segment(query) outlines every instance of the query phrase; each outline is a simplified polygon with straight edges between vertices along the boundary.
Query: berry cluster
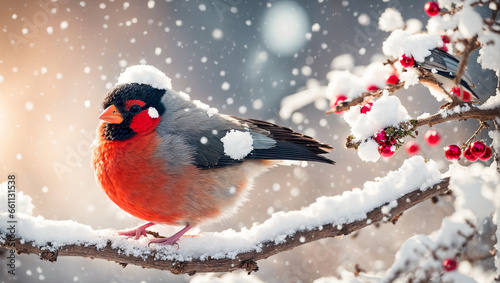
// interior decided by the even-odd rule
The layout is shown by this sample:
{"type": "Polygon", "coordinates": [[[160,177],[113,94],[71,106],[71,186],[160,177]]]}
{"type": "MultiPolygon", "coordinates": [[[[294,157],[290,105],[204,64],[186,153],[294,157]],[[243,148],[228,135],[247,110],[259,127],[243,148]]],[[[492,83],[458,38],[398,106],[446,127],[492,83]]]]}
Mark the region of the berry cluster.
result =
{"type": "MultiPolygon", "coordinates": [[[[464,157],[469,161],[473,162],[479,159],[483,161],[490,159],[492,155],[492,151],[490,147],[485,145],[483,141],[475,141],[466,148],[463,153],[464,157]]],[[[449,160],[459,159],[462,153],[461,148],[454,144],[445,147],[445,157],[449,160]]]]}
{"type": "Polygon", "coordinates": [[[386,132],[385,130],[381,130],[374,135],[373,138],[379,145],[378,150],[379,154],[383,157],[389,157],[391,156],[395,153],[394,148],[396,143],[397,145],[397,140],[393,137],[389,137],[386,132]]]}

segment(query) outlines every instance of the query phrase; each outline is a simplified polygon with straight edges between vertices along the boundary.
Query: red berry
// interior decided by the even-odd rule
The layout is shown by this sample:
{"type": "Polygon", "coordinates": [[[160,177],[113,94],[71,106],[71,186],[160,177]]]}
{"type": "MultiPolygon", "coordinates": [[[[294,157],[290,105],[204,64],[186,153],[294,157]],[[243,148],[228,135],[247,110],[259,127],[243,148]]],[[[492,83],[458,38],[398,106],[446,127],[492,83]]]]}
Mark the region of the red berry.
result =
{"type": "MultiPolygon", "coordinates": [[[[330,102],[330,108],[332,109],[336,108],[334,107],[347,99],[348,98],[344,95],[341,94],[337,96],[335,102],[332,100],[330,102]]],[[[341,113],[344,111],[336,111],[336,113],[341,113]]]]}
{"type": "Polygon", "coordinates": [[[491,158],[492,154],[492,151],[490,147],[486,146],[484,154],[480,157],[479,158],[480,160],[485,161],[491,158]]]}
{"type": "Polygon", "coordinates": [[[369,85],[367,88],[367,90],[371,91],[375,91],[379,89],[376,85],[369,85]]]}
{"type": "Polygon", "coordinates": [[[470,101],[471,99],[472,98],[470,93],[464,90],[463,93],[463,95],[462,100],[465,101],[470,101]]]}
{"type": "Polygon", "coordinates": [[[450,94],[458,96],[460,99],[461,97],[461,89],[458,87],[453,87],[450,92],[450,94]]]}
{"type": "Polygon", "coordinates": [[[404,54],[403,53],[402,58],[400,61],[401,65],[406,68],[406,67],[410,67],[414,65],[415,61],[413,57],[414,56],[406,56],[406,54],[404,54]]]}
{"type": "Polygon", "coordinates": [[[405,149],[408,154],[413,155],[418,153],[419,149],[419,144],[414,141],[410,141],[405,145],[405,149]]]}
{"type": "Polygon", "coordinates": [[[363,114],[365,114],[370,111],[373,105],[373,103],[372,102],[369,102],[365,103],[362,107],[360,111],[363,114]]]}
{"type": "Polygon", "coordinates": [[[437,15],[438,13],[439,15],[440,9],[438,3],[432,1],[425,3],[425,11],[428,15],[428,16],[432,17],[437,15]]]}
{"type": "Polygon", "coordinates": [[[374,135],[374,139],[378,144],[382,144],[386,142],[387,140],[387,135],[385,131],[383,130],[381,130],[374,135]]]}
{"type": "Polygon", "coordinates": [[[471,154],[472,154],[477,157],[481,157],[485,153],[486,147],[486,145],[481,141],[475,141],[470,146],[469,145],[471,154]]]}
{"type": "Polygon", "coordinates": [[[445,259],[442,264],[443,265],[443,269],[447,272],[450,272],[456,269],[458,264],[456,260],[452,258],[447,258],[449,259],[445,259]]]}
{"type": "Polygon", "coordinates": [[[450,39],[447,35],[443,35],[441,36],[443,43],[448,44],[446,43],[450,43],[450,39]]]}
{"type": "Polygon", "coordinates": [[[477,160],[478,158],[478,157],[472,154],[471,151],[470,147],[468,147],[464,152],[464,157],[469,161],[473,162],[477,160]]]}
{"type": "Polygon", "coordinates": [[[436,130],[431,130],[427,131],[424,137],[426,142],[429,146],[435,146],[439,143],[441,138],[439,134],[436,130]]]}
{"type": "Polygon", "coordinates": [[[459,159],[461,155],[461,151],[460,147],[454,144],[451,144],[445,148],[445,155],[448,160],[450,160],[459,159]]]}
{"type": "Polygon", "coordinates": [[[396,84],[400,81],[399,80],[398,76],[393,74],[394,75],[390,75],[387,80],[387,82],[386,80],[387,84],[396,84]]]}
{"type": "Polygon", "coordinates": [[[471,95],[470,93],[466,91],[461,89],[460,87],[453,87],[450,92],[452,95],[456,95],[464,101],[470,101],[471,99],[471,95]]]}
{"type": "Polygon", "coordinates": [[[388,157],[392,156],[395,152],[392,149],[392,145],[389,143],[382,143],[384,144],[380,144],[378,148],[379,154],[383,157],[388,157]]]}
{"type": "Polygon", "coordinates": [[[392,139],[388,142],[392,145],[393,145],[397,143],[397,140],[394,138],[390,138],[392,139]]]}

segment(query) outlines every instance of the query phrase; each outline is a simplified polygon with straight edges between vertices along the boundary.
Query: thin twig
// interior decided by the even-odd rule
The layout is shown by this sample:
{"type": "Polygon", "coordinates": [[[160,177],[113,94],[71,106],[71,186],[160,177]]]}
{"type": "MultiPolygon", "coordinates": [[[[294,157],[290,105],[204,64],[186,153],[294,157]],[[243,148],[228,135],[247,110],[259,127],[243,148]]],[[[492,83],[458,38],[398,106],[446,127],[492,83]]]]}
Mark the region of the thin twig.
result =
{"type": "Polygon", "coordinates": [[[472,141],[479,133],[483,128],[488,128],[489,126],[489,124],[485,122],[481,122],[480,125],[473,135],[463,144],[462,148],[463,150],[467,147],[469,146],[469,145],[472,141]]]}
{"type": "Polygon", "coordinates": [[[392,85],[390,85],[383,89],[381,89],[374,91],[370,91],[364,92],[359,96],[351,100],[342,102],[335,106],[335,108],[331,109],[330,110],[325,113],[327,114],[331,114],[337,112],[348,110],[351,107],[361,104],[366,100],[364,99],[375,97],[381,97],[386,90],[391,94],[400,89],[404,87],[404,82],[400,82],[400,83],[392,85]]]}
{"type": "Polygon", "coordinates": [[[474,36],[469,40],[467,40],[467,43],[461,57],[456,75],[455,74],[454,82],[456,85],[460,85],[461,79],[465,72],[466,67],[468,62],[468,59],[471,53],[476,49],[480,47],[480,45],[478,41],[477,40],[478,36],[477,34],[474,36]]]}

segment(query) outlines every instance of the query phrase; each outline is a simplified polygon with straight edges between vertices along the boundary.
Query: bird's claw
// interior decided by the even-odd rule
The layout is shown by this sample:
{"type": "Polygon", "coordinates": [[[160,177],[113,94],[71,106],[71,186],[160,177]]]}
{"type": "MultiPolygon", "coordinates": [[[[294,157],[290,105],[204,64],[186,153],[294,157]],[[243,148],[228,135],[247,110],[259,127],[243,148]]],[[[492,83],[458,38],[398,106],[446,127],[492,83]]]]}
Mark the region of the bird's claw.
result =
{"type": "Polygon", "coordinates": [[[118,231],[114,232],[118,234],[118,235],[125,236],[134,237],[135,240],[137,240],[142,236],[147,236],[146,228],[147,228],[155,224],[151,222],[144,224],[135,228],[128,230],[118,231]]]}
{"type": "Polygon", "coordinates": [[[177,242],[178,239],[173,239],[173,237],[168,237],[170,238],[161,238],[153,239],[149,240],[148,245],[148,249],[152,243],[163,245],[172,245],[170,246],[176,245],[177,247],[177,249],[179,249],[179,245],[177,242]]]}

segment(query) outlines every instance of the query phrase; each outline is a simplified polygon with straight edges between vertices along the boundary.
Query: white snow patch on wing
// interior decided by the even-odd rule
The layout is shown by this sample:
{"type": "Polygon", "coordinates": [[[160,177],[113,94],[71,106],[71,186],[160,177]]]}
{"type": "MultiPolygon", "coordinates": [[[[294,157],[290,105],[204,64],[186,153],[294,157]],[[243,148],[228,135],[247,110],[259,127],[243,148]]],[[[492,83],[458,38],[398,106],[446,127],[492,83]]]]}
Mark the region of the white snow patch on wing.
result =
{"type": "Polygon", "coordinates": [[[148,111],[148,115],[152,118],[154,119],[159,117],[159,114],[157,110],[155,110],[157,109],[153,107],[149,107],[148,111]]]}
{"type": "Polygon", "coordinates": [[[153,66],[149,65],[136,65],[128,67],[119,77],[116,85],[133,83],[144,84],[150,85],[151,87],[159,89],[172,89],[171,79],[162,72],[153,66]]]}
{"type": "Polygon", "coordinates": [[[393,8],[387,8],[381,15],[378,22],[379,28],[383,31],[390,32],[395,30],[396,29],[400,29],[404,27],[404,22],[402,17],[399,11],[393,8]]]}
{"type": "Polygon", "coordinates": [[[180,97],[186,101],[190,101],[191,99],[189,95],[189,94],[186,93],[182,91],[179,91],[178,93],[180,97]]]}
{"type": "Polygon", "coordinates": [[[251,132],[247,132],[235,130],[230,130],[232,131],[227,132],[225,136],[221,140],[223,143],[224,149],[224,153],[233,159],[240,160],[247,156],[253,149],[253,139],[250,133],[251,132]]]}
{"type": "Polygon", "coordinates": [[[212,117],[214,115],[218,113],[218,109],[213,107],[211,107],[207,104],[204,103],[199,100],[193,100],[194,105],[200,109],[205,110],[208,116],[208,117],[212,117]]]}

